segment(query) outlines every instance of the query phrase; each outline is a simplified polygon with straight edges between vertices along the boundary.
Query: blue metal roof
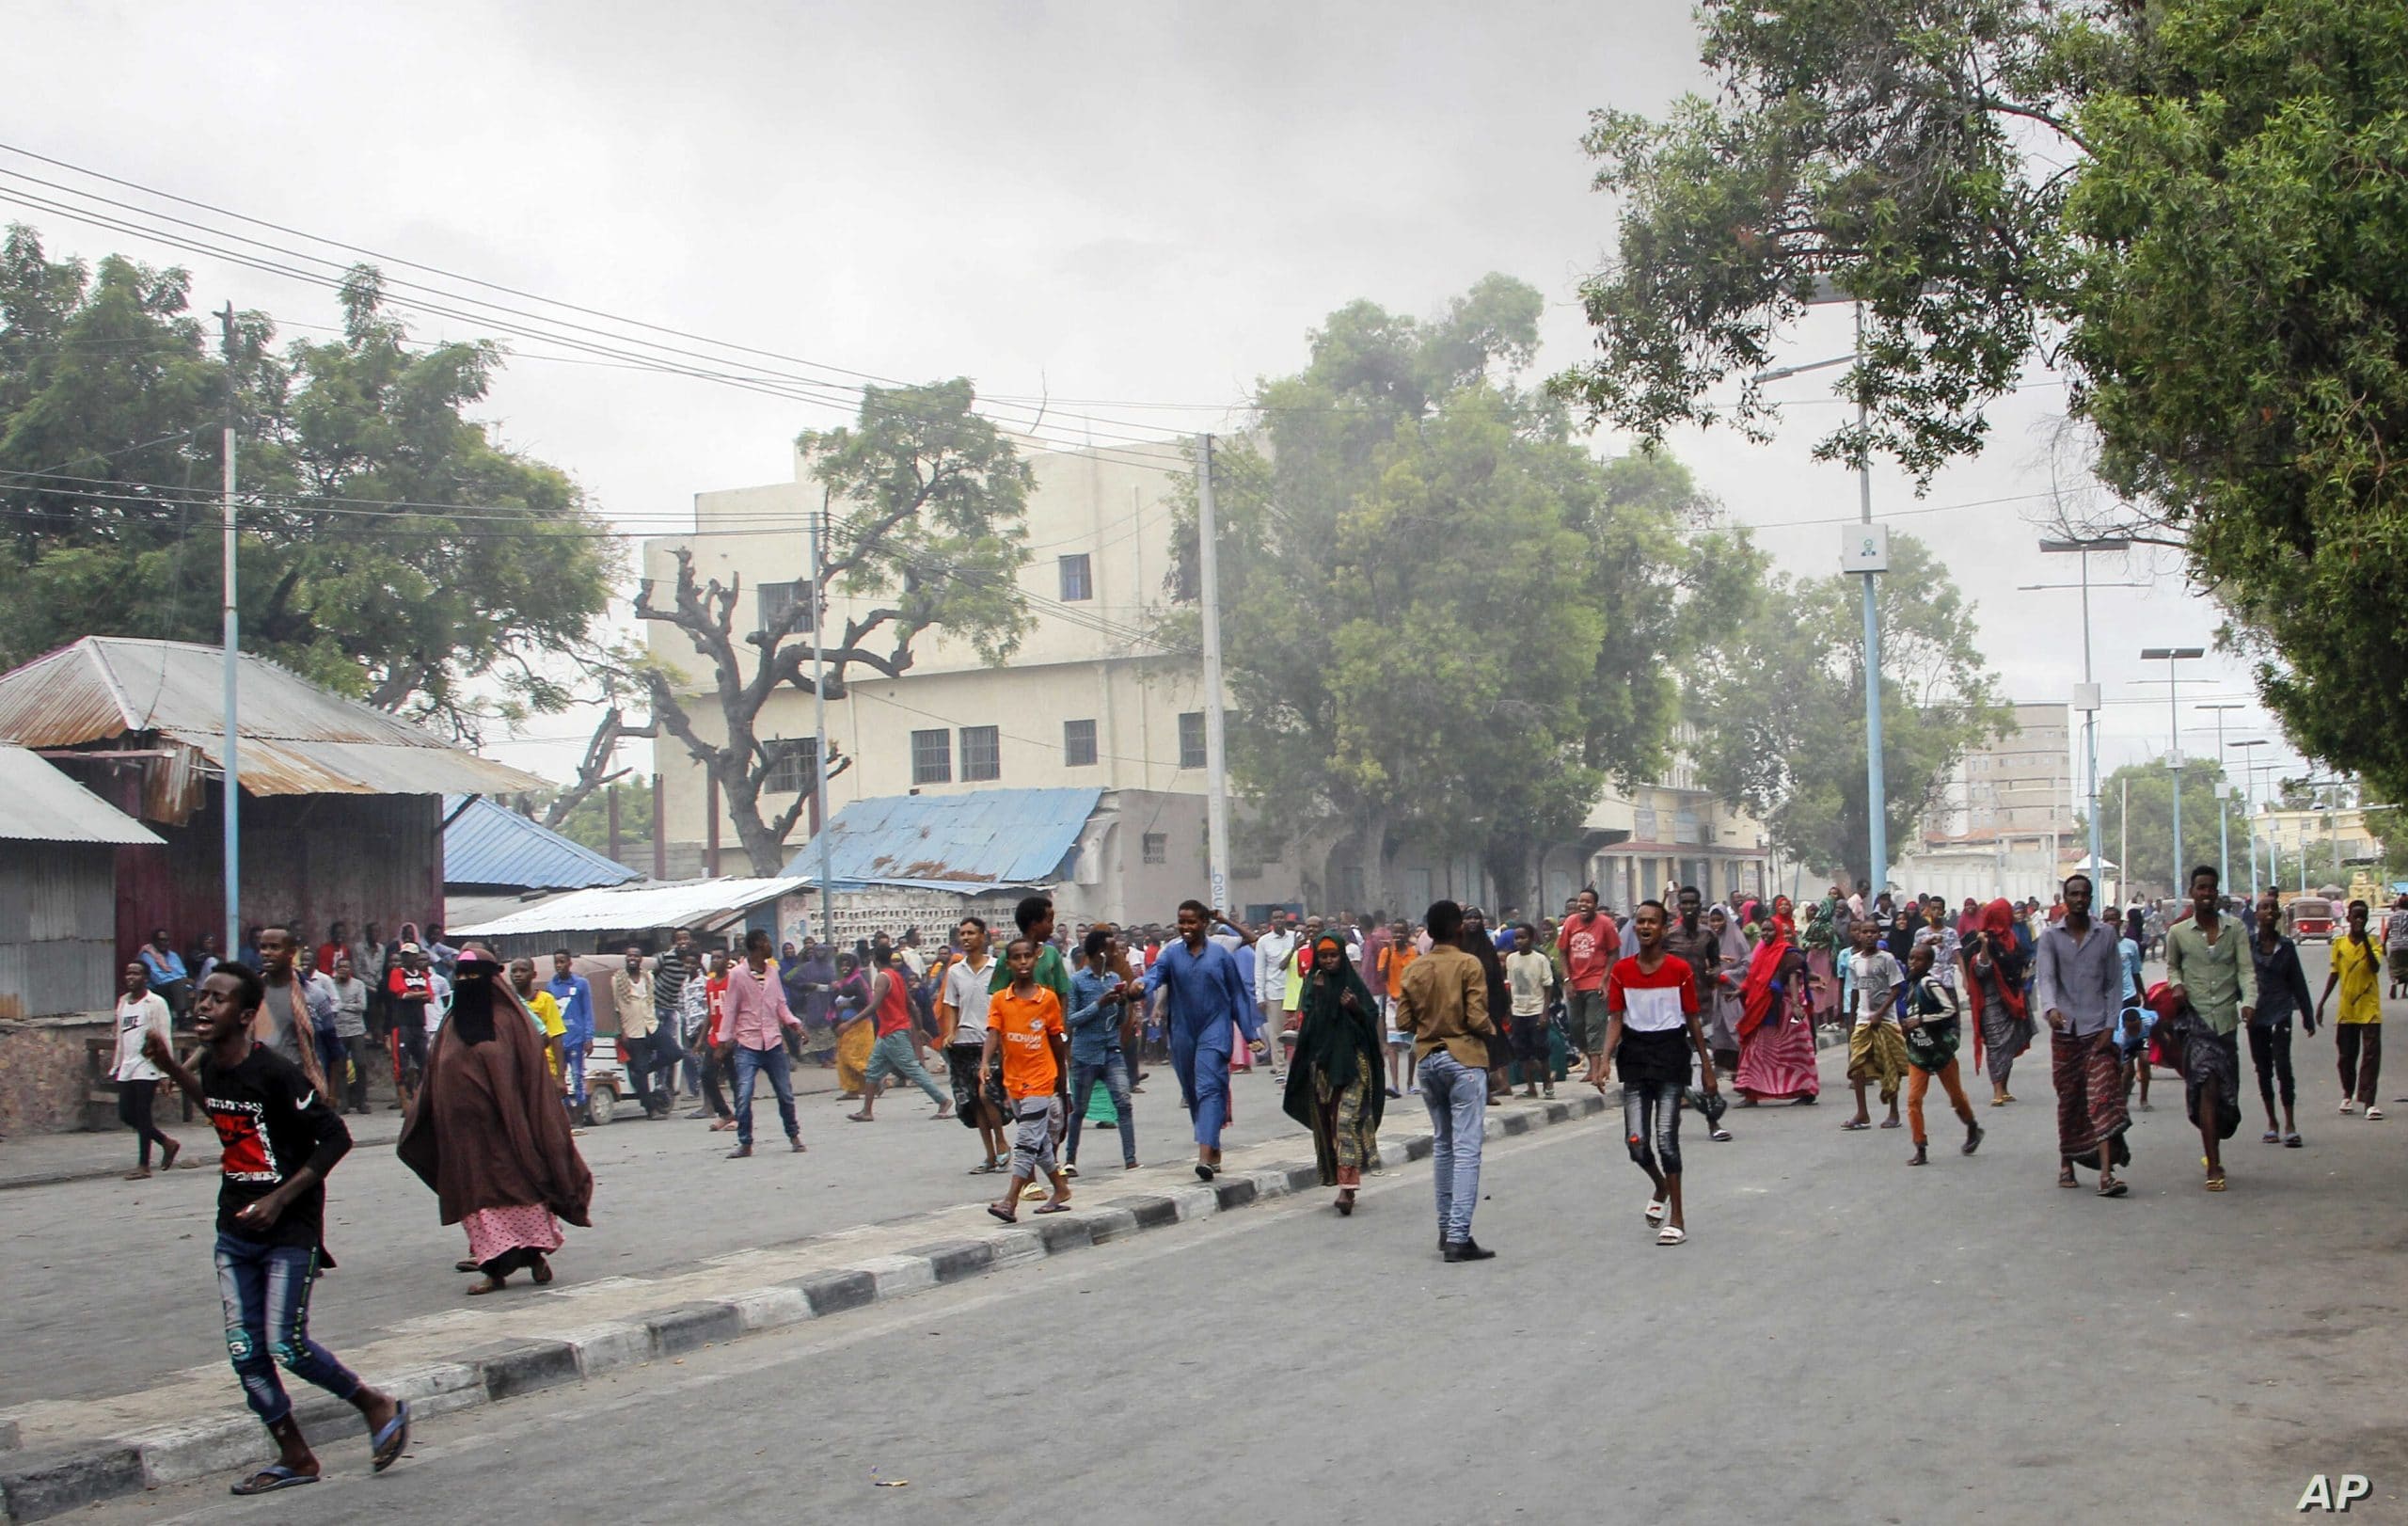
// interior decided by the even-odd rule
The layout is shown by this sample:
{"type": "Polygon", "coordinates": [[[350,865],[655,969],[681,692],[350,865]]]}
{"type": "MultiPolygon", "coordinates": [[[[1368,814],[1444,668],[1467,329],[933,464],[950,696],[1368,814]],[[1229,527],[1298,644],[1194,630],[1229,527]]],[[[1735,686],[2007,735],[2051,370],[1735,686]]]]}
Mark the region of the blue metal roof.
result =
{"type": "MultiPolygon", "coordinates": [[[[990,788],[951,795],[882,797],[850,803],[828,826],[831,877],[839,883],[897,885],[969,893],[991,887],[1038,885],[1061,879],[1080,835],[1101,800],[1101,788],[990,788]]],[[[783,872],[817,879],[821,846],[814,840],[792,858],[783,872]]]]}
{"type": "Polygon", "coordinates": [[[510,886],[527,889],[581,889],[620,884],[641,878],[640,873],[485,797],[445,796],[444,874],[446,883],[510,886]]]}

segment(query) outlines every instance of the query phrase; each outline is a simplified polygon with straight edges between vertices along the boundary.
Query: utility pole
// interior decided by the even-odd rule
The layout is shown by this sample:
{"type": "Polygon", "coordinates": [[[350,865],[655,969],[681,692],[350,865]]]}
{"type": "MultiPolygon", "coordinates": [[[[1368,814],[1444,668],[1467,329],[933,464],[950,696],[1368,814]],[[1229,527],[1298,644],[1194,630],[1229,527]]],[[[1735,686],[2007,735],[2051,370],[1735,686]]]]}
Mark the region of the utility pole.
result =
{"type": "MultiPolygon", "coordinates": [[[[1866,893],[1868,904],[1886,885],[1888,853],[1882,723],[1881,666],[1876,582],[1877,569],[1863,570],[1861,596],[1866,722],[1868,809],[1871,883],[1866,893]]],[[[1860,467],[1860,525],[1870,527],[1872,520],[1869,450],[1860,467]]],[[[1863,362],[1863,307],[1860,301],[1855,306],[1855,360],[1860,372],[1863,362]]],[[[1869,427],[1869,404],[1860,392],[1859,420],[1861,432],[1869,427]]],[[[1882,548],[1881,565],[1886,568],[1886,543],[1882,548]]]]}
{"type": "Polygon", "coordinates": [[[2226,758],[2225,746],[2225,712],[2248,707],[2241,703],[2197,704],[2196,708],[2212,711],[2216,714],[2219,776],[2217,787],[2219,819],[2219,864],[2220,888],[2228,894],[2229,879],[2228,789],[2223,775],[2226,758]]]}
{"type": "Polygon", "coordinates": [[[2129,798],[2130,777],[2128,773],[2121,781],[2121,803],[2119,808],[2119,868],[2118,872],[2119,898],[2130,901],[2131,864],[2129,844],[2130,840],[2130,819],[2129,798]]]}
{"type": "Polygon", "coordinates": [[[1211,902],[1215,910],[1226,911],[1228,856],[1228,835],[1221,637],[1218,591],[1217,543],[1212,478],[1212,435],[1206,433],[1197,437],[1198,533],[1203,670],[1208,781],[1208,866],[1211,902]]]}
{"type": "Polygon", "coordinates": [[[2170,894],[2178,899],[2188,888],[2184,861],[2180,791],[2183,762],[2179,740],[2178,704],[2179,682],[2175,664],[2181,660],[2202,659],[2204,648],[2147,648],[2141,654],[2143,661],[2167,660],[2169,672],[2169,742],[2168,765],[2172,792],[2172,831],[2173,857],[2170,869],[2172,882],[2170,894]]]}
{"type": "Polygon", "coordinates": [[[234,310],[230,301],[220,313],[222,346],[227,375],[222,446],[222,654],[223,663],[222,854],[225,934],[220,956],[232,961],[242,946],[240,898],[240,771],[238,752],[239,646],[236,504],[237,485],[237,435],[234,310]]]}
{"type": "Polygon", "coordinates": [[[829,493],[823,488],[823,503],[818,517],[813,520],[808,548],[810,573],[804,595],[811,599],[816,730],[813,787],[815,792],[820,891],[820,939],[833,950],[832,860],[826,760],[829,756],[823,638],[825,601],[822,596],[824,542],[829,493]]]}

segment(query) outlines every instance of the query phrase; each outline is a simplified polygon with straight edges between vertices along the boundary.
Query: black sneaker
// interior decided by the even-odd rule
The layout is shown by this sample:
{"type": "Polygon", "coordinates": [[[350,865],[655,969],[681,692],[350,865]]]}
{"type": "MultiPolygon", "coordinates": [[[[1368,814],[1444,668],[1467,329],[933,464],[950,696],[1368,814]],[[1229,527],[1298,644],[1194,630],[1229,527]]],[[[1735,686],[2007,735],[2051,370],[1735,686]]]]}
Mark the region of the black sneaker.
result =
{"type": "Polygon", "coordinates": [[[1444,1260],[1448,1263],[1474,1262],[1494,1259],[1496,1253],[1480,1246],[1475,1240],[1468,1238],[1463,1241],[1447,1245],[1443,1250],[1444,1260]]]}

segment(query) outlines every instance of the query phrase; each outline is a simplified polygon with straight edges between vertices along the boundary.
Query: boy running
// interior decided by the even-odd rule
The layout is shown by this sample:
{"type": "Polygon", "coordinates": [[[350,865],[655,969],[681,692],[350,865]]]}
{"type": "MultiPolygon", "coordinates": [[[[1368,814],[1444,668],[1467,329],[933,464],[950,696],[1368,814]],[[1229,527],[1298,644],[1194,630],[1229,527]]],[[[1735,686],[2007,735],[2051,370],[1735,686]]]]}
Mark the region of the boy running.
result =
{"type": "Polygon", "coordinates": [[[1694,1051],[1706,1095],[1717,1091],[1717,1080],[1699,1014],[1698,985],[1687,963],[1665,952],[1666,908],[1658,901],[1647,900],[1633,914],[1639,952],[1612,964],[1605,985],[1606,1032],[1601,1053],[1611,1057],[1624,1090],[1626,1145],[1632,1159],[1649,1176],[1652,1189],[1645,1220],[1661,1225],[1656,1243],[1669,1247],[1686,1242],[1679,1141],[1679,1113],[1694,1051]]]}
{"type": "Polygon", "coordinates": [[[1891,1130],[1900,1126],[1898,1093],[1909,1060],[1895,1016],[1900,990],[1907,977],[1895,955],[1877,947],[1877,925],[1870,919],[1860,919],[1850,929],[1853,947],[1846,976],[1856,1015],[1850,1037],[1848,1075],[1857,1103],[1855,1118],[1840,1126],[1853,1132],[1871,1127],[1866,1096],[1867,1082],[1877,1082],[1890,1114],[1880,1126],[1891,1130]]]}
{"type": "Polygon", "coordinates": [[[365,1384],[308,1335],[310,1284],[328,1262],[324,1251],[325,1177],[351,1148],[345,1125],[293,1062],[253,1041],[253,1025],[265,993],[260,977],[246,966],[223,963],[201,983],[194,1005],[202,1046],[193,1069],[177,1062],[166,1041],[152,1033],[144,1041],[146,1057],[207,1112],[223,1146],[214,1259],[230,1356],[249,1406],[277,1441],[280,1457],[231,1487],[241,1497],[317,1483],[321,1468],[297,1423],[277,1371],[278,1365],[354,1406],[367,1421],[374,1472],[388,1470],[408,1445],[408,1405],[365,1384]]]}
{"type": "Polygon", "coordinates": [[[1933,976],[1937,943],[1919,940],[1909,956],[1909,996],[1908,1016],[1901,1021],[1909,1070],[1907,1086],[1907,1109],[1914,1150],[1908,1165],[1928,1165],[1924,1104],[1931,1080],[1938,1079],[1968,1132],[1960,1152],[1971,1155],[1985,1137],[1963,1089],[1956,1053],[1961,1039],[1960,1010],[1956,993],[1933,976]]]}
{"type": "Polygon", "coordinates": [[[1067,1182],[1056,1163],[1055,1144],[1068,1117],[1064,1086],[1068,1072],[1063,1009],[1054,991],[1036,982],[1037,945],[1026,935],[1014,939],[1005,952],[1009,986],[991,995],[979,1075],[982,1091],[1001,1050],[1003,1087],[1017,1124],[1011,1174],[1001,1200],[988,1205],[988,1213],[1005,1223],[1015,1223],[1022,1190],[1041,1171],[1053,1186],[1053,1196],[1035,1212],[1045,1215],[1068,1210],[1069,1196],[1067,1182]]]}

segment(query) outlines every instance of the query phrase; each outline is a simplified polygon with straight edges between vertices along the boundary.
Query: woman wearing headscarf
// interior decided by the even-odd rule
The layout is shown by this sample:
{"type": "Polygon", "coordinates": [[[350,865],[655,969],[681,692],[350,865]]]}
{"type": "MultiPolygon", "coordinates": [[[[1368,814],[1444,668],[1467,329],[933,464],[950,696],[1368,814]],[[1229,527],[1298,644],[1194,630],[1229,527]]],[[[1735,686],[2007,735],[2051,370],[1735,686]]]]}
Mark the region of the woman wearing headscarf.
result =
{"type": "Polygon", "coordinates": [[[471,1248],[466,1266],[484,1274],[468,1291],[472,1296],[495,1292],[517,1270],[530,1269],[538,1285],[553,1280],[547,1255],[563,1244],[558,1219],[586,1228],[593,1181],[570,1137],[570,1126],[532,1018],[500,977],[502,966],[489,951],[472,945],[457,963],[452,1007],[429,1053],[423,1084],[405,1121],[395,1152],[438,1197],[442,1223],[464,1225],[471,1248]]]}
{"type": "Polygon", "coordinates": [[[831,1017],[836,1034],[835,1056],[840,1096],[849,1098],[860,1096],[865,1086],[867,1068],[875,1043],[875,1015],[870,1005],[870,991],[855,954],[848,952],[837,955],[831,1017]]]}
{"type": "Polygon", "coordinates": [[[1738,1063],[1733,1083],[1748,1107],[1766,1100],[1795,1099],[1799,1105],[1814,1104],[1820,1088],[1814,1036],[1814,999],[1804,956],[1796,945],[1794,922],[1786,914],[1775,915],[1769,931],[1752,953],[1741,994],[1738,1063]]]}
{"type": "Polygon", "coordinates": [[[1377,1136],[1385,1103],[1382,1052],[1384,1030],[1377,1008],[1339,935],[1324,932],[1312,946],[1301,994],[1301,1021],[1283,1100],[1284,1111],[1312,1132],[1321,1184],[1339,1188],[1336,1207],[1341,1216],[1351,1214],[1363,1168],[1378,1168],[1377,1136]]]}
{"type": "Polygon", "coordinates": [[[1735,1074],[1739,1057],[1738,1025],[1742,1010],[1742,991],[1750,962],[1749,947],[1736,920],[1725,906],[1716,905],[1708,913],[1708,929],[1716,940],[1717,961],[1711,969],[1701,973],[1702,993],[1707,1002],[1706,1027],[1710,1052],[1719,1073],[1735,1074]]]}
{"type": "Polygon", "coordinates": [[[1962,949],[1968,971],[1967,995],[1973,1021],[1977,1063],[1985,1063],[1993,1086],[1992,1106],[2001,1106],[2014,1100],[2008,1089],[2014,1060],[2028,1048],[2036,1030],[2029,1012],[2025,989],[2030,958],[2018,930],[2014,908],[2008,900],[1999,898],[1983,909],[1980,926],[1962,949]]]}

